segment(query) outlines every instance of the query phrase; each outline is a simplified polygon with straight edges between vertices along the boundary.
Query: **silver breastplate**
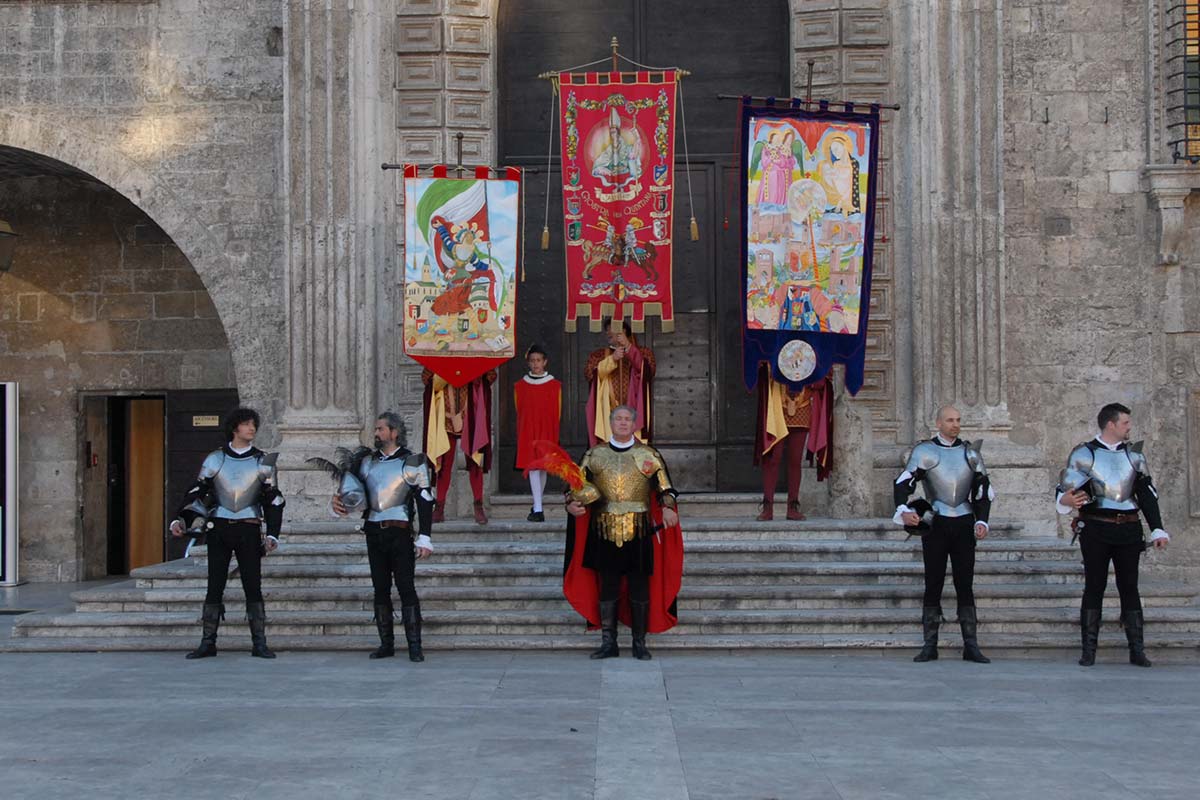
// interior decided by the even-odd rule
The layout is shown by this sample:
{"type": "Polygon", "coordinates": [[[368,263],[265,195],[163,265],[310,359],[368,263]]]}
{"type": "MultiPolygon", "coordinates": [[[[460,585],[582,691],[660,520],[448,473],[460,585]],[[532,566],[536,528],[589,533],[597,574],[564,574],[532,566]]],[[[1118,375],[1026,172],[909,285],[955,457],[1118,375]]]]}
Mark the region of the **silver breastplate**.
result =
{"type": "Polygon", "coordinates": [[[1114,511],[1134,511],[1139,508],[1134,495],[1134,490],[1137,472],[1126,450],[1111,451],[1104,448],[1096,448],[1092,455],[1093,460],[1089,473],[1091,478],[1092,494],[1096,507],[1114,511]]]}
{"type": "Polygon", "coordinates": [[[398,520],[410,521],[408,499],[415,487],[406,479],[406,459],[397,458],[380,459],[376,454],[364,460],[361,470],[366,488],[367,500],[370,510],[367,517],[368,521],[398,520]]]}
{"type": "Polygon", "coordinates": [[[228,519],[242,519],[260,517],[259,498],[264,478],[263,471],[259,457],[250,457],[236,458],[224,453],[217,453],[223,460],[212,478],[214,492],[218,505],[214,512],[214,517],[228,519]]]}
{"type": "MultiPolygon", "coordinates": [[[[957,517],[973,513],[970,501],[970,492],[976,473],[968,461],[965,446],[943,447],[929,442],[918,445],[918,448],[928,447],[936,449],[938,457],[936,464],[925,473],[922,483],[926,497],[938,516],[957,517]]],[[[915,456],[917,448],[913,448],[915,456]]]]}

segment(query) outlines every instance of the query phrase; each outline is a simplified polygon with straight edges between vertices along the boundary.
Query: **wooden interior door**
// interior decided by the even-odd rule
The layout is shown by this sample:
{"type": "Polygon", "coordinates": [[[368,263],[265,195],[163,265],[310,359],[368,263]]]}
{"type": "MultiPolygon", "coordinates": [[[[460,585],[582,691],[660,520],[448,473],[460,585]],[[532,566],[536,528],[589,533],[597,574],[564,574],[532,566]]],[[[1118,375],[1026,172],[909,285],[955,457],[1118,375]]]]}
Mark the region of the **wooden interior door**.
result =
{"type": "Polygon", "coordinates": [[[165,402],[162,398],[130,400],[127,405],[126,446],[126,549],[129,569],[162,562],[165,556],[164,507],[165,479],[164,465],[165,449],[165,402]]]}

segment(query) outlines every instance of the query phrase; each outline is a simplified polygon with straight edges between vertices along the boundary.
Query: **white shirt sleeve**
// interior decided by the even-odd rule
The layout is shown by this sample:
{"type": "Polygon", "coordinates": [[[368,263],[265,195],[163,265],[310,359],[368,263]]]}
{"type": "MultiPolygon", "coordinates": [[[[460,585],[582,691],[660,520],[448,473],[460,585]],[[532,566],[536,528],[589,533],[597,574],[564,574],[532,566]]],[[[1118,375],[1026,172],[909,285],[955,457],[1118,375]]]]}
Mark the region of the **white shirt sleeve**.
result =
{"type": "Polygon", "coordinates": [[[434,549],[430,537],[426,534],[420,534],[416,539],[414,543],[415,547],[427,549],[431,551],[434,549]]]}
{"type": "Polygon", "coordinates": [[[1170,535],[1164,530],[1160,528],[1156,528],[1151,533],[1150,539],[1152,542],[1161,539],[1170,540],[1170,535]]]}
{"type": "Polygon", "coordinates": [[[895,524],[904,526],[904,523],[901,517],[902,514],[907,513],[915,513],[915,510],[906,504],[898,506],[892,519],[895,524]]]}
{"type": "Polygon", "coordinates": [[[1061,502],[1064,492],[1058,492],[1056,496],[1056,510],[1059,515],[1067,515],[1073,512],[1073,508],[1061,502]]]}

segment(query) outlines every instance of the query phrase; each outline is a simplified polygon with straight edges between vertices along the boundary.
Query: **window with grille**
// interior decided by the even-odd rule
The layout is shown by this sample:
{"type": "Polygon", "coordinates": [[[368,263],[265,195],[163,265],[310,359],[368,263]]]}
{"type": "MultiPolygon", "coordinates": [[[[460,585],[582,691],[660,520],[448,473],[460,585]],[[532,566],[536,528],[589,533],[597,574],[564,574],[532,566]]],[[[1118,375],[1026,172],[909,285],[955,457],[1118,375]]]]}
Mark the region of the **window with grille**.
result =
{"type": "Polygon", "coordinates": [[[1180,0],[1167,9],[1167,61],[1166,80],[1168,145],[1175,161],[1187,160],[1194,164],[1200,163],[1200,0],[1180,0]]]}

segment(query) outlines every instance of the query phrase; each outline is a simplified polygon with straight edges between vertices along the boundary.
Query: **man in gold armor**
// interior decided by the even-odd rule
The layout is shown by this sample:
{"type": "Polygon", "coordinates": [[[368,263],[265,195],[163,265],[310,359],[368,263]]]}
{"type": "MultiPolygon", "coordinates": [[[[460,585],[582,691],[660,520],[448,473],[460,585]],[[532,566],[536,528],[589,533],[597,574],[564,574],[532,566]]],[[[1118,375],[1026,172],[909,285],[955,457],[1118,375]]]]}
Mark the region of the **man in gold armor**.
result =
{"type": "Polygon", "coordinates": [[[582,488],[569,492],[567,510],[577,520],[569,536],[564,591],[572,605],[602,632],[602,646],[590,656],[597,659],[618,656],[617,619],[626,619],[632,630],[633,655],[641,661],[652,658],[645,644],[646,633],[667,630],[675,624],[674,601],[679,588],[682,565],[682,540],[676,508],[676,495],[664,459],[656,449],[635,440],[635,411],[627,406],[618,406],[609,414],[612,435],[608,442],[589,448],[581,464],[586,480],[582,488]]]}

